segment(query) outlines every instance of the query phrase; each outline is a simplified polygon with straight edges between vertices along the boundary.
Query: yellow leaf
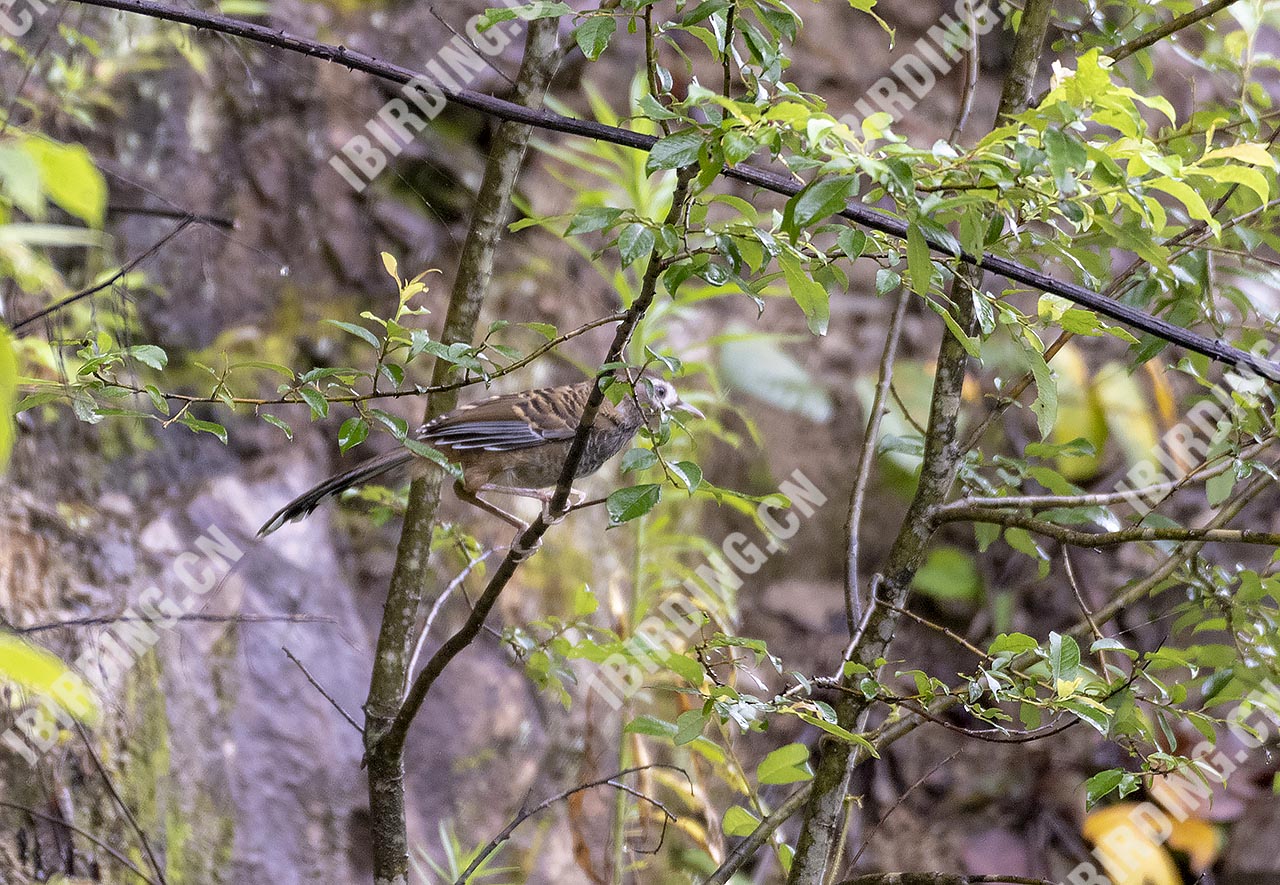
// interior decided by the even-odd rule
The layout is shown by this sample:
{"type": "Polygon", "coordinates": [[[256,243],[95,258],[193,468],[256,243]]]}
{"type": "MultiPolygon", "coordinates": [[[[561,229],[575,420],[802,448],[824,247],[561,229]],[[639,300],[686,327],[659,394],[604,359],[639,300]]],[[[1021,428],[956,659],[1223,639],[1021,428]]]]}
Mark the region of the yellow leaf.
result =
{"type": "Polygon", "coordinates": [[[1149,458],[1159,443],[1159,430],[1147,402],[1148,396],[1123,364],[1112,362],[1104,365],[1095,376],[1095,393],[1110,430],[1132,464],[1149,458]]]}
{"type": "Polygon", "coordinates": [[[1222,829],[1214,824],[1199,818],[1191,817],[1181,821],[1175,820],[1168,844],[1171,848],[1186,853],[1192,872],[1199,874],[1208,870],[1217,860],[1225,841],[1222,829]]]}
{"type": "Polygon", "coordinates": [[[1058,699],[1064,699],[1072,697],[1085,681],[1081,677],[1069,680],[1059,679],[1056,683],[1056,691],[1058,699]]]}
{"type": "Polygon", "coordinates": [[[1157,409],[1162,427],[1171,428],[1182,419],[1175,399],[1175,394],[1162,367],[1155,361],[1149,361],[1144,368],[1151,380],[1157,409]]]}
{"type": "Polygon", "coordinates": [[[0,634],[0,684],[9,684],[28,694],[53,701],[77,719],[84,721],[95,721],[99,714],[97,703],[88,685],[56,656],[13,635],[0,634]]]}
{"type": "Polygon", "coordinates": [[[396,258],[388,252],[382,252],[380,255],[385,271],[395,280],[399,283],[398,270],[398,264],[396,258]]]}
{"type": "Polygon", "coordinates": [[[1264,145],[1255,143],[1242,143],[1209,151],[1202,156],[1200,162],[1212,159],[1232,158],[1250,164],[1274,168],[1275,160],[1269,153],[1264,145]]]}
{"type": "Polygon", "coordinates": [[[1055,468],[1067,479],[1074,482],[1090,479],[1096,475],[1108,436],[1108,430],[1105,412],[1100,407],[1093,390],[1094,385],[1080,350],[1069,343],[1055,356],[1052,365],[1057,374],[1058,415],[1048,441],[1054,444],[1064,444],[1080,438],[1086,439],[1094,448],[1095,455],[1062,455],[1055,458],[1055,468]]]}
{"type": "Polygon", "coordinates": [[[1139,803],[1121,803],[1096,810],[1086,817],[1082,830],[1084,836],[1099,849],[1096,853],[1113,885],[1182,885],[1182,880],[1169,852],[1152,837],[1152,830],[1158,828],[1142,813],[1139,803]]]}

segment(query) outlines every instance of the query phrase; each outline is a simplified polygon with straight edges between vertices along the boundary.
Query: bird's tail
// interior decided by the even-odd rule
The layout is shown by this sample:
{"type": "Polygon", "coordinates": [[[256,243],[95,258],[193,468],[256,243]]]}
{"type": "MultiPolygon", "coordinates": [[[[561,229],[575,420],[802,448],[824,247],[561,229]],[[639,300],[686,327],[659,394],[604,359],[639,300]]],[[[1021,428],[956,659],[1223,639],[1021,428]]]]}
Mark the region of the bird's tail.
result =
{"type": "Polygon", "coordinates": [[[302,519],[316,509],[318,505],[328,498],[410,462],[414,456],[409,450],[399,449],[370,459],[347,471],[330,477],[288,503],[271,517],[257,533],[259,537],[267,535],[282,527],[285,523],[302,519]]]}

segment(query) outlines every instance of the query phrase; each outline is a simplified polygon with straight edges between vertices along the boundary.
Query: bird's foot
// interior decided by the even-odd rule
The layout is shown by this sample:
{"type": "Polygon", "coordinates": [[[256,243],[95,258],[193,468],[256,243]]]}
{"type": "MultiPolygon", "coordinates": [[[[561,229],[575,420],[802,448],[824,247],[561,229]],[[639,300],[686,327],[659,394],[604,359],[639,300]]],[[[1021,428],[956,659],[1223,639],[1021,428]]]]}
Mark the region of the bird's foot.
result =
{"type": "Polygon", "coordinates": [[[517,564],[525,562],[531,557],[541,548],[542,544],[541,538],[537,539],[531,547],[525,547],[521,546],[520,541],[524,534],[524,531],[520,531],[516,536],[510,548],[509,555],[513,562],[517,564]]]}
{"type": "Polygon", "coordinates": [[[554,497],[554,491],[548,492],[541,496],[542,504],[542,522],[547,525],[556,525],[563,521],[570,511],[583,501],[586,497],[585,493],[580,490],[571,488],[569,492],[565,510],[559,513],[552,513],[550,505],[554,497]]]}

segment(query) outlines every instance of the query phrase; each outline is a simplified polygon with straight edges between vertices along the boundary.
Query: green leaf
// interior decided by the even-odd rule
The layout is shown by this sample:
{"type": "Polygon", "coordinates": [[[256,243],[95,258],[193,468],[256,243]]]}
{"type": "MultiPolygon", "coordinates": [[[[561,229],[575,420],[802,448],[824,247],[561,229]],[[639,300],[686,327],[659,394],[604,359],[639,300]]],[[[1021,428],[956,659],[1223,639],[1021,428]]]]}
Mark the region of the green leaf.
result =
{"type": "Polygon", "coordinates": [[[412,452],[417,455],[431,461],[441,467],[447,473],[456,479],[462,479],[462,474],[460,468],[439,451],[409,436],[403,440],[404,446],[412,452]]]}
{"type": "Polygon", "coordinates": [[[571,221],[566,230],[566,235],[571,236],[604,229],[613,225],[622,214],[623,210],[609,207],[589,207],[578,212],[571,221]]]}
{"type": "Polygon", "coordinates": [[[377,337],[369,330],[361,326],[355,324],[329,319],[325,320],[325,322],[359,338],[367,343],[376,350],[381,351],[381,343],[377,337]]]}
{"type": "MultiPolygon", "coordinates": [[[[53,390],[45,390],[28,395],[13,406],[12,411],[15,415],[64,398],[64,392],[53,390]]],[[[4,360],[3,351],[4,345],[0,343],[0,362],[4,360]]],[[[4,435],[4,429],[0,426],[0,436],[4,435]]],[[[4,391],[0,390],[0,397],[4,397],[4,391]]],[[[3,408],[4,403],[0,401],[0,408],[3,408]]],[[[0,456],[0,466],[4,459],[0,456]]],[[[4,370],[0,368],[0,377],[4,370]]],[[[0,389],[4,383],[0,381],[0,389]]]]}
{"type": "Polygon", "coordinates": [[[1058,701],[1061,706],[1073,713],[1088,724],[1105,737],[1109,735],[1111,719],[1110,712],[1104,708],[1100,708],[1087,698],[1079,696],[1058,701]]]}
{"type": "Polygon", "coordinates": [[[912,222],[908,225],[907,238],[907,257],[911,291],[923,297],[928,292],[932,278],[933,267],[929,244],[919,223],[912,222]]]}
{"type": "Polygon", "coordinates": [[[967,603],[975,603],[981,600],[983,592],[983,584],[973,557],[958,548],[950,547],[940,547],[930,551],[923,566],[918,571],[913,582],[915,589],[937,600],[967,603]]]}
{"type": "Polygon", "coordinates": [[[317,389],[310,387],[299,388],[299,393],[302,398],[311,408],[312,419],[327,417],[329,408],[328,402],[324,395],[317,389]]]}
{"type": "Polygon", "coordinates": [[[726,836],[733,837],[742,837],[749,836],[756,828],[760,824],[760,820],[749,811],[741,806],[735,805],[726,810],[722,820],[722,827],[726,836]]]}
{"type": "Polygon", "coordinates": [[[290,368],[286,366],[268,361],[256,360],[247,360],[234,363],[232,369],[249,368],[266,370],[273,372],[291,380],[295,377],[295,372],[290,368]]]}
{"type": "Polygon", "coordinates": [[[826,335],[829,321],[829,296],[824,286],[811,278],[804,270],[798,258],[788,252],[783,252],[778,257],[786,283],[792,297],[804,312],[811,332],[816,335],[826,335]]]}
{"type": "Polygon", "coordinates": [[[380,409],[371,409],[369,414],[376,419],[390,430],[397,440],[403,441],[407,435],[409,430],[408,422],[404,418],[391,414],[380,409]]]}
{"type": "Polygon", "coordinates": [[[228,445],[228,437],[226,429],[221,424],[196,418],[188,413],[182,417],[180,423],[197,433],[202,432],[209,433],[217,437],[224,445],[228,445]]]}
{"type": "Polygon", "coordinates": [[[641,714],[626,724],[623,730],[624,734],[639,734],[657,737],[674,738],[677,731],[677,725],[647,714],[641,714]]]}
{"type": "Polygon", "coordinates": [[[81,144],[63,144],[44,138],[33,138],[24,139],[23,148],[39,167],[43,187],[50,200],[91,227],[102,227],[108,193],[105,179],[96,167],[87,149],[81,144]]]}
{"type": "Polygon", "coordinates": [[[1037,397],[1030,409],[1036,414],[1038,430],[1043,440],[1048,438],[1057,420],[1058,410],[1058,398],[1057,383],[1052,371],[1041,353],[1034,348],[1029,346],[1024,349],[1037,389],[1037,397]]]}
{"type": "Polygon", "coordinates": [[[163,369],[167,364],[167,353],[161,348],[154,345],[136,345],[127,348],[124,352],[141,362],[150,367],[159,370],[163,369]]]}
{"type": "Polygon", "coordinates": [[[786,784],[810,780],[813,776],[813,772],[809,764],[809,748],[803,744],[792,743],[771,752],[757,766],[757,780],[759,784],[786,784]]]}
{"type": "Polygon", "coordinates": [[[607,498],[606,507],[611,523],[615,525],[621,524],[647,514],[659,502],[662,488],[656,484],[648,483],[616,490],[607,498]]]}
{"type": "Polygon", "coordinates": [[[1229,498],[1237,480],[1235,470],[1229,469],[1205,481],[1205,490],[1209,506],[1215,508],[1229,498]]]}
{"type": "Polygon", "coordinates": [[[674,743],[678,746],[689,743],[700,736],[707,722],[707,718],[700,709],[687,710],[679,716],[676,721],[677,730],[673,738],[674,743]]]}
{"type": "Polygon", "coordinates": [[[1085,785],[1086,791],[1087,807],[1091,808],[1113,791],[1118,789],[1121,798],[1136,789],[1139,783],[1139,779],[1137,774],[1119,769],[1107,769],[1094,775],[1087,780],[1085,785]]]}
{"type": "Polygon", "coordinates": [[[398,272],[398,264],[397,259],[390,253],[381,251],[380,256],[385,270],[388,275],[400,285],[400,280],[398,272]]]}
{"type": "Polygon", "coordinates": [[[1078,645],[1072,637],[1051,632],[1049,638],[1049,655],[1048,659],[1052,676],[1054,681],[1074,679],[1078,673],[1081,661],[1081,653],[1078,645]]]}
{"type": "Polygon", "coordinates": [[[646,164],[646,174],[651,174],[655,171],[665,169],[675,169],[697,163],[699,152],[705,142],[705,135],[697,128],[689,128],[665,137],[656,142],[650,151],[646,164]]]}
{"type": "Polygon", "coordinates": [[[345,420],[341,426],[339,432],[340,451],[344,453],[363,442],[368,436],[370,428],[368,423],[364,418],[352,417],[345,420]]]}
{"type": "Polygon", "coordinates": [[[285,422],[272,414],[264,413],[261,416],[266,422],[282,430],[285,434],[287,439],[292,440],[293,436],[292,428],[285,422]]]}
{"type": "Polygon", "coordinates": [[[843,227],[837,235],[837,243],[843,253],[851,260],[857,260],[864,252],[869,238],[863,231],[850,227],[843,227]]]}
{"type": "Polygon", "coordinates": [[[56,656],[13,635],[0,633],[0,685],[14,686],[21,693],[49,699],[78,720],[92,723],[99,718],[99,708],[90,686],[56,656]]]}
{"type": "Polygon", "coordinates": [[[840,739],[861,747],[867,751],[869,755],[875,758],[880,758],[874,745],[862,735],[851,732],[835,723],[809,713],[801,711],[794,711],[796,716],[808,723],[840,739]]]}
{"type": "Polygon", "coordinates": [[[722,143],[726,163],[730,166],[734,166],[746,160],[760,148],[759,143],[742,131],[734,129],[725,133],[722,143]]]}
{"type": "Polygon", "coordinates": [[[541,335],[548,340],[552,340],[557,336],[558,332],[557,328],[553,324],[541,322],[526,322],[519,325],[530,329],[541,335]]]}
{"type": "Polygon", "coordinates": [[[655,231],[650,227],[640,223],[633,223],[625,227],[619,235],[618,244],[622,266],[626,267],[643,257],[648,256],[653,250],[656,240],[655,231]]]}
{"type": "Polygon", "coordinates": [[[671,470],[686,487],[690,493],[697,490],[702,480],[702,471],[698,464],[688,461],[681,461],[671,465],[671,470]]]}
{"type": "Polygon", "coordinates": [[[573,10],[562,2],[545,2],[545,0],[533,2],[514,7],[505,6],[487,9],[477,21],[476,30],[481,33],[489,29],[495,24],[520,18],[525,22],[545,18],[560,17],[573,14],[573,10]]]}
{"type": "Polygon", "coordinates": [[[1020,633],[1005,634],[1001,632],[990,645],[988,651],[993,656],[1003,653],[1020,654],[1039,648],[1038,640],[1026,634],[1020,633]]]}
{"type": "Polygon", "coordinates": [[[40,178],[40,170],[33,157],[17,143],[12,142],[0,145],[0,185],[4,194],[8,196],[12,202],[32,219],[40,220],[45,217],[46,206],[43,187],[40,178]]]}
{"type": "Polygon", "coordinates": [[[1048,571],[1048,557],[1028,532],[1024,529],[1013,527],[1004,529],[1004,536],[1006,543],[1015,550],[1035,559],[1041,563],[1040,569],[1042,577],[1048,571]]]}
{"type": "Polygon", "coordinates": [[[590,587],[584,584],[575,592],[573,602],[573,614],[577,617],[583,617],[597,611],[599,607],[599,600],[590,587]]]}
{"type": "Polygon", "coordinates": [[[646,469],[657,463],[657,456],[651,449],[633,448],[624,454],[621,463],[621,469],[623,473],[646,469]]]}
{"type": "Polygon", "coordinates": [[[574,35],[578,46],[589,61],[596,61],[607,47],[616,29],[616,21],[610,14],[588,17],[576,30],[574,35]]]}
{"type": "Polygon", "coordinates": [[[799,230],[835,214],[843,209],[857,182],[852,176],[837,176],[819,179],[809,184],[788,201],[784,214],[783,229],[793,237],[797,236],[799,230]]]}

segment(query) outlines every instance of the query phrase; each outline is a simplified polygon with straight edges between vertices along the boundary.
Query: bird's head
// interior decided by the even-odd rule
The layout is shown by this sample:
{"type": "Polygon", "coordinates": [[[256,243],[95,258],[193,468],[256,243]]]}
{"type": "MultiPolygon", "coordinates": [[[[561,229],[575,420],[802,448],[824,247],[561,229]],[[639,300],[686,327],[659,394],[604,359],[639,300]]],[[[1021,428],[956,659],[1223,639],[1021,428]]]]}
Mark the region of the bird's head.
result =
{"type": "Polygon", "coordinates": [[[672,411],[682,411],[703,420],[706,416],[695,407],[683,401],[679,396],[673,384],[660,378],[641,376],[634,383],[635,396],[643,411],[650,414],[663,415],[672,411]]]}

